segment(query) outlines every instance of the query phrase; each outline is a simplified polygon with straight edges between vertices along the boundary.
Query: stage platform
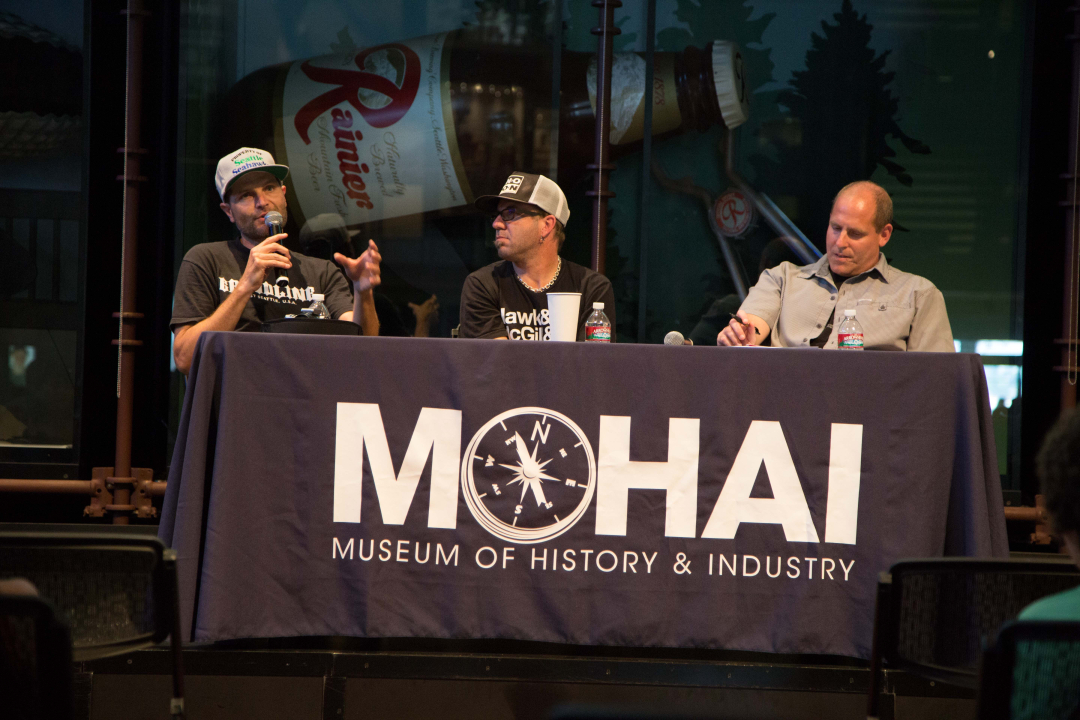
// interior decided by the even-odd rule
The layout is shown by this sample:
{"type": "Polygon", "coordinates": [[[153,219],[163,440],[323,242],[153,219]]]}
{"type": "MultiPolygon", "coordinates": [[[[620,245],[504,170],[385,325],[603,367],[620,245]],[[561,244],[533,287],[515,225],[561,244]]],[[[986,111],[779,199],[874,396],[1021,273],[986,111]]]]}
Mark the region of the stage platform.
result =
{"type": "MultiPolygon", "coordinates": [[[[802,656],[707,650],[575,646],[521,641],[329,638],[288,638],[239,641],[184,648],[187,717],[202,720],[408,720],[415,718],[446,720],[545,720],[549,718],[695,718],[815,720],[863,720],[870,674],[865,662],[839,656],[802,656]]],[[[125,655],[76,664],[77,720],[169,720],[171,656],[166,645],[125,655]]],[[[881,719],[962,720],[975,717],[974,692],[896,671],[886,671],[881,719]]],[[[135,533],[156,534],[156,525],[0,523],[0,529],[12,531],[135,533]]]]}
{"type": "MultiPolygon", "coordinates": [[[[187,648],[183,654],[188,717],[201,719],[324,720],[438,718],[442,720],[540,720],[557,717],[864,719],[869,673],[865,665],[842,658],[815,658],[735,653],[576,647],[531,643],[451,642],[319,638],[257,641],[220,646],[187,648]]],[[[168,719],[170,653],[158,648],[77,665],[80,717],[168,719]]],[[[889,671],[881,718],[974,718],[975,702],[970,691],[889,671]]]]}

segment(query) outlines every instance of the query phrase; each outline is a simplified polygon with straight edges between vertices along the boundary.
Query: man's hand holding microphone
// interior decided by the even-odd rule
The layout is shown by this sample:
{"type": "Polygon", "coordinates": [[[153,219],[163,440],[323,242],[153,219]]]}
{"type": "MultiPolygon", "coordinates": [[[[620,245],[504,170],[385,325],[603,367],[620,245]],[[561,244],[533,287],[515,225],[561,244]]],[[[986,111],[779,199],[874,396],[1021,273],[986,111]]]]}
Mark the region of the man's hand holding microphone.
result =
{"type": "Polygon", "coordinates": [[[272,210],[263,218],[269,233],[268,237],[250,250],[246,267],[240,280],[238,289],[249,295],[254,293],[270,277],[274,277],[274,283],[281,284],[288,284],[287,270],[292,267],[290,251],[282,243],[288,236],[282,231],[283,221],[282,214],[272,210]]]}

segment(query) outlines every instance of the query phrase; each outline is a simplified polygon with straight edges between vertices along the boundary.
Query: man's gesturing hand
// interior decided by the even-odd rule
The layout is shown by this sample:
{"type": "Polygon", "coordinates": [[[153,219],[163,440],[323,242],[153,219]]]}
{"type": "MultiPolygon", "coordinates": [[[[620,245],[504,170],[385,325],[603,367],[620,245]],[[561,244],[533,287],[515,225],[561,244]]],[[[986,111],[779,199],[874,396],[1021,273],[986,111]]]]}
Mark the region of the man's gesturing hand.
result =
{"type": "Polygon", "coordinates": [[[349,258],[340,253],[334,253],[334,259],[345,269],[346,273],[353,282],[355,291],[362,292],[372,289],[381,283],[380,268],[381,256],[374,241],[369,239],[369,247],[358,258],[354,259],[349,258]]]}
{"type": "Polygon", "coordinates": [[[280,268],[287,269],[292,267],[290,251],[279,243],[288,238],[287,234],[283,233],[267,238],[250,250],[247,264],[239,283],[239,288],[251,295],[265,282],[267,271],[271,268],[280,268]]]}
{"type": "Polygon", "coordinates": [[[717,344],[727,346],[749,346],[757,344],[757,331],[747,314],[740,310],[737,314],[737,319],[731,319],[728,326],[723,329],[718,335],[717,344]]]}

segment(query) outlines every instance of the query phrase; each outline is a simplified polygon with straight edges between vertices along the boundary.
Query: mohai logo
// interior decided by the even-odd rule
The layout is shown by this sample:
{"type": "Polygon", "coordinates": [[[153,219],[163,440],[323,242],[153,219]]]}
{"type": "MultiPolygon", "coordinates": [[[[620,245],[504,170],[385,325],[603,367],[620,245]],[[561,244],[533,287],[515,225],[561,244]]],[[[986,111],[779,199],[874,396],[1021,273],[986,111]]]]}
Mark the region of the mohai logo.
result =
{"type": "MultiPolygon", "coordinates": [[[[431,472],[427,527],[456,529],[459,487],[474,519],[491,534],[510,543],[535,544],[556,538],[578,522],[595,499],[595,535],[626,536],[629,492],[644,489],[665,491],[665,537],[697,538],[700,419],[669,417],[667,461],[630,461],[630,416],[601,416],[598,453],[573,419],[547,408],[525,407],[509,410],[484,423],[461,454],[461,410],[422,408],[400,467],[395,473],[379,405],[342,402],[337,405],[333,522],[360,523],[364,460],[368,460],[384,525],[403,525],[429,457],[431,472]]],[[[788,542],[820,543],[788,445],[779,421],[752,421],[700,538],[733,539],[741,523],[780,524],[788,542]],[[762,463],[771,486],[772,498],[750,497],[762,463]]],[[[862,425],[833,423],[830,427],[830,454],[824,543],[856,544],[861,469],[862,425]]]]}

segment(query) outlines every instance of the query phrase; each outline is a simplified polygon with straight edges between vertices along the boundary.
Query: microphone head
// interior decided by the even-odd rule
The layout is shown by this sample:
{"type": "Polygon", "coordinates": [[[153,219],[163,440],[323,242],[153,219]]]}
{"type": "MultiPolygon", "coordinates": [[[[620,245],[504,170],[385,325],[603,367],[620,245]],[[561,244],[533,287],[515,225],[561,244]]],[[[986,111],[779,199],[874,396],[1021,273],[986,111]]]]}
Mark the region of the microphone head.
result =
{"type": "Polygon", "coordinates": [[[269,231],[269,235],[281,234],[284,221],[281,213],[276,211],[270,211],[264,217],[264,221],[269,231]]]}
{"type": "Polygon", "coordinates": [[[673,330],[668,333],[667,334],[664,339],[664,345],[674,345],[681,346],[685,344],[685,337],[678,331],[673,330]]]}

